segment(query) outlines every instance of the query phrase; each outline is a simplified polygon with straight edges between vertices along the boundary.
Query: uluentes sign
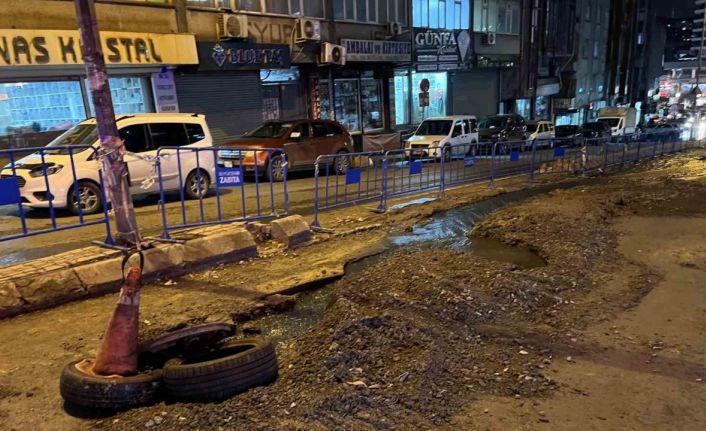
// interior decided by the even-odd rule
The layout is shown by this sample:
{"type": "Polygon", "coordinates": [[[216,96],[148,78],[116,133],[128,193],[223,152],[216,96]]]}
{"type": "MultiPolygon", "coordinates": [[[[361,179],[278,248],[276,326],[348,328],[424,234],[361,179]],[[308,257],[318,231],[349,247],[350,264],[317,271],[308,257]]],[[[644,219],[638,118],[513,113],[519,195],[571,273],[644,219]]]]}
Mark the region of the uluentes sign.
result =
{"type": "MultiPolygon", "coordinates": [[[[198,59],[194,35],[180,34],[133,33],[123,32],[102,32],[100,36],[105,60],[107,65],[171,65],[198,64],[198,59]]],[[[79,65],[83,63],[80,45],[80,38],[78,30],[46,30],[0,29],[0,67],[13,66],[79,65]]]]}

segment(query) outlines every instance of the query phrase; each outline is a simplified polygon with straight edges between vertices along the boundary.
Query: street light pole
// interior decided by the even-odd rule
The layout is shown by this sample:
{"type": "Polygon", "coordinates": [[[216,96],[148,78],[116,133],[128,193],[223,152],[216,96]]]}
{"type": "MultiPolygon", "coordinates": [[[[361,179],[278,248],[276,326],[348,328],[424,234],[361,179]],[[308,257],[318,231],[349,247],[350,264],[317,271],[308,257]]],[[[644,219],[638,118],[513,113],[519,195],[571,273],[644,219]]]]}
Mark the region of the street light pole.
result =
{"type": "Polygon", "coordinates": [[[696,100],[698,96],[697,92],[699,88],[701,71],[702,71],[703,55],[704,44],[704,40],[706,29],[706,3],[702,6],[704,7],[702,22],[702,27],[700,43],[700,47],[698,55],[698,67],[696,77],[696,84],[693,91],[694,97],[694,109],[696,106],[696,100]]]}
{"type": "Polygon", "coordinates": [[[140,246],[140,237],[127,178],[128,174],[127,166],[124,160],[125,148],[118,134],[106,67],[101,45],[96,16],[94,0],[75,0],[76,14],[80,32],[81,48],[96,116],[96,121],[101,143],[100,151],[104,180],[108,199],[112,206],[115,216],[115,223],[117,230],[117,240],[120,245],[127,246],[140,246]]]}

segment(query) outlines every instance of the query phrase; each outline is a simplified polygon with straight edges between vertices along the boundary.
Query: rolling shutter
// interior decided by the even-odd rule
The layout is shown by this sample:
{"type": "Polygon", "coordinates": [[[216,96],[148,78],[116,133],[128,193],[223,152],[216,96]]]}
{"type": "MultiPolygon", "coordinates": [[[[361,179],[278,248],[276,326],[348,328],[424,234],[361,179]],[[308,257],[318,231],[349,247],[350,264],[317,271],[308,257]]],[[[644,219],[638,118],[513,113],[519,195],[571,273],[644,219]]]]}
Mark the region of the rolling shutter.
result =
{"type": "Polygon", "coordinates": [[[262,122],[262,98],[259,71],[243,71],[239,72],[219,72],[210,74],[204,73],[175,76],[180,112],[204,114],[211,131],[216,146],[224,143],[254,128],[262,122]]]}

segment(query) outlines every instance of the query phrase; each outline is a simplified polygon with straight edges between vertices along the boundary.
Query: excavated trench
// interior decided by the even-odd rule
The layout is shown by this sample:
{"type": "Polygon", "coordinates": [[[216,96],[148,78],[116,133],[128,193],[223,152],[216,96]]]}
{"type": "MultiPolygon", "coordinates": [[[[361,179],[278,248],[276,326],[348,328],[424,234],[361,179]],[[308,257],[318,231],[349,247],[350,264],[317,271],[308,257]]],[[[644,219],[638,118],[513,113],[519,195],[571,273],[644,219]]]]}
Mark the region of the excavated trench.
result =
{"type": "MultiPolygon", "coordinates": [[[[449,248],[457,250],[468,250],[481,257],[499,262],[510,263],[522,268],[533,268],[546,265],[543,259],[531,249],[519,246],[509,245],[491,238],[477,237],[469,235],[474,226],[494,212],[508,205],[559,189],[564,189],[576,186],[579,181],[569,181],[561,184],[553,184],[504,194],[434,215],[425,223],[414,226],[410,231],[390,235],[387,240],[387,246],[385,252],[348,264],[345,271],[346,276],[357,273],[386,258],[391,251],[406,247],[449,248]]],[[[309,328],[323,316],[331,293],[335,290],[336,282],[331,282],[317,289],[301,293],[293,308],[285,312],[263,316],[252,321],[250,325],[260,331],[262,335],[272,338],[280,348],[309,328]]]]}

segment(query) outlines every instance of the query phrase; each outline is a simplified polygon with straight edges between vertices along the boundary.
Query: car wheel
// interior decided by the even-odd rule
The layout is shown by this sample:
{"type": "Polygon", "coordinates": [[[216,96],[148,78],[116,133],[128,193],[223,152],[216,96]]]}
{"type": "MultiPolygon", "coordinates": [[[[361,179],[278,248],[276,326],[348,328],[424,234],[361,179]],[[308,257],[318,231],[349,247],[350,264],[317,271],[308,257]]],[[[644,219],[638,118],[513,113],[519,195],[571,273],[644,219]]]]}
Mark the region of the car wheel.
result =
{"type": "Polygon", "coordinates": [[[210,187],[210,177],[203,171],[193,171],[187,176],[184,188],[185,197],[192,200],[202,198],[206,196],[210,187]]]}
{"type": "Polygon", "coordinates": [[[448,163],[452,161],[452,157],[451,148],[447,146],[444,146],[442,149],[442,155],[444,163],[448,163]]]}
{"type": "Polygon", "coordinates": [[[335,167],[334,165],[335,170],[338,175],[345,175],[350,167],[350,158],[348,155],[348,151],[344,150],[338,151],[334,161],[335,167]]]}
{"type": "Polygon", "coordinates": [[[92,369],[92,360],[73,361],[65,366],[61,373],[60,380],[60,393],[62,397],[69,405],[95,409],[118,410],[154,403],[160,397],[162,388],[162,370],[157,369],[131,376],[103,376],[87,373],[85,369],[92,369]]]}
{"type": "Polygon", "coordinates": [[[265,175],[268,181],[273,182],[280,182],[284,181],[285,173],[285,159],[283,155],[279,154],[271,157],[265,175]]]}
{"type": "Polygon", "coordinates": [[[222,400],[256,386],[268,384],[277,378],[278,370],[277,359],[273,344],[269,340],[255,338],[226,341],[217,350],[197,359],[192,360],[176,359],[169,360],[164,367],[163,374],[165,388],[169,397],[175,400],[186,401],[213,401],[222,400]]]}
{"type": "MultiPolygon", "coordinates": [[[[97,213],[102,209],[102,194],[99,186],[92,182],[88,181],[79,181],[77,185],[80,198],[80,205],[81,211],[84,215],[97,213]]],[[[79,206],[76,195],[76,187],[71,187],[68,194],[69,210],[75,215],[79,215],[79,206]]]]}

